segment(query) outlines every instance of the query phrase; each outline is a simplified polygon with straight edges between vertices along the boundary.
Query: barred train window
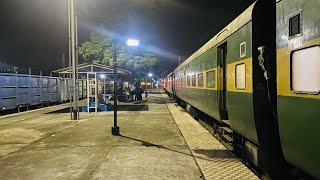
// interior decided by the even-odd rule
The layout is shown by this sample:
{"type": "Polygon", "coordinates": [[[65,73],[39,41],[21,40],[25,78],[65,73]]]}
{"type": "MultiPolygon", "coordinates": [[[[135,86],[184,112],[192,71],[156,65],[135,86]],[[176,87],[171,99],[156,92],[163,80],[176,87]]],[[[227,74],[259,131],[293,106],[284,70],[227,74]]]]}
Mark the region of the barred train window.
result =
{"type": "Polygon", "coordinates": [[[289,35],[290,39],[292,37],[294,37],[300,34],[301,33],[300,30],[301,30],[300,27],[301,29],[300,18],[300,13],[293,16],[294,17],[289,18],[289,35]]]}
{"type": "Polygon", "coordinates": [[[293,52],[291,56],[291,85],[292,89],[295,93],[299,93],[318,94],[320,91],[320,46],[314,46],[304,49],[298,50],[293,52]]]}
{"type": "Polygon", "coordinates": [[[193,75],[192,78],[192,86],[196,86],[196,75],[193,75]]]}
{"type": "Polygon", "coordinates": [[[235,84],[237,89],[243,89],[241,90],[245,89],[246,83],[246,78],[245,73],[246,75],[246,69],[245,64],[239,64],[237,65],[236,66],[236,70],[235,68],[236,73],[235,80],[235,84]]]}
{"type": "Polygon", "coordinates": [[[187,76],[187,86],[190,86],[190,76],[187,76]]]}
{"type": "Polygon", "coordinates": [[[203,87],[203,73],[199,73],[197,77],[198,77],[198,87],[203,87]]]}
{"type": "Polygon", "coordinates": [[[208,88],[215,88],[215,70],[211,70],[213,71],[210,71],[206,73],[207,77],[207,81],[206,84],[208,88]]]}

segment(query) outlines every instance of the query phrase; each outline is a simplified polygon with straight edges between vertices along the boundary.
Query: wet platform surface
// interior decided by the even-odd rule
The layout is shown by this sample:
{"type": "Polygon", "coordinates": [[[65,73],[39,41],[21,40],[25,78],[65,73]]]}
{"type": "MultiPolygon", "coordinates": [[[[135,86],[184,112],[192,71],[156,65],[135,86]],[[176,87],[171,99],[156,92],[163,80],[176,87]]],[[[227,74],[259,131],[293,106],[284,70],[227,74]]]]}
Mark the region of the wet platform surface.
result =
{"type": "Polygon", "coordinates": [[[80,121],[70,120],[70,114],[65,110],[69,104],[64,104],[0,117],[0,179],[259,179],[252,172],[235,157],[196,121],[165,95],[157,93],[151,93],[141,104],[127,103],[119,103],[118,119],[121,136],[111,136],[111,129],[113,122],[113,112],[80,113],[80,121]]]}

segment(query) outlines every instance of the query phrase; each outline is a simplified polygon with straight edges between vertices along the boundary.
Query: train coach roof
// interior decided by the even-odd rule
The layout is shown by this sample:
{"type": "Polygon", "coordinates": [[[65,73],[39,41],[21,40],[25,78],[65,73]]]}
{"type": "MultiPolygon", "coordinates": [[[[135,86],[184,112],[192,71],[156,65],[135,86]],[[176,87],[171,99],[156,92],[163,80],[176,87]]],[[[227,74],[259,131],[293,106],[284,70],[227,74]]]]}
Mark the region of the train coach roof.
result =
{"type": "Polygon", "coordinates": [[[235,19],[224,28],[217,34],[199,49],[189,57],[180,65],[175,69],[178,69],[184,66],[207,51],[222,41],[235,32],[239,29],[246,24],[251,21],[252,17],[252,13],[255,3],[254,3],[242,13],[235,19]]]}

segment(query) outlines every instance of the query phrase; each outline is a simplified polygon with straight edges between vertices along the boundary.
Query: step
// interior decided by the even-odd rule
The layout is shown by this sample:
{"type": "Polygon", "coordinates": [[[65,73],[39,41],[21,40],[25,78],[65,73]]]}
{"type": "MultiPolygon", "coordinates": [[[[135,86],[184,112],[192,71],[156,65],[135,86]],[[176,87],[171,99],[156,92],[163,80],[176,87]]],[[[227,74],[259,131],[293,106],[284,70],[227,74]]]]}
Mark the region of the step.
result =
{"type": "Polygon", "coordinates": [[[222,135],[222,136],[225,140],[229,142],[233,142],[233,138],[228,135],[222,135]]]}
{"type": "Polygon", "coordinates": [[[235,150],[234,149],[234,146],[233,148],[232,143],[223,143],[226,147],[228,149],[231,151],[235,150]]]}
{"type": "Polygon", "coordinates": [[[222,122],[230,126],[230,124],[229,120],[222,120],[222,122]]]}
{"type": "Polygon", "coordinates": [[[233,130],[228,127],[221,127],[224,131],[230,134],[234,133],[233,132],[233,130]]]}

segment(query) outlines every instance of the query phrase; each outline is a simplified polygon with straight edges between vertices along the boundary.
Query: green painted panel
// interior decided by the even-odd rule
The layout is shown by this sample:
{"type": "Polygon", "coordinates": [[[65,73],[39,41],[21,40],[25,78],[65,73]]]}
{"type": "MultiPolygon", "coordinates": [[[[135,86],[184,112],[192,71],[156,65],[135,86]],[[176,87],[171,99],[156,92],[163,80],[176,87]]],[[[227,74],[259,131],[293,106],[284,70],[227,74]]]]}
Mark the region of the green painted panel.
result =
{"type": "Polygon", "coordinates": [[[181,99],[190,104],[196,108],[210,116],[219,121],[221,121],[217,101],[217,91],[211,90],[200,89],[190,88],[178,88],[176,92],[177,92],[177,96],[181,99]]]}
{"type": "Polygon", "coordinates": [[[319,133],[320,121],[320,113],[319,109],[320,105],[320,99],[311,99],[294,97],[290,97],[278,96],[278,114],[281,143],[284,154],[287,161],[295,166],[300,168],[305,171],[317,178],[320,179],[320,155],[319,151],[320,147],[319,133]]]}
{"type": "Polygon", "coordinates": [[[320,12],[319,14],[320,0],[283,0],[278,2],[276,11],[277,15],[277,48],[281,48],[286,47],[290,44],[292,44],[294,49],[300,48],[301,44],[301,41],[306,41],[314,39],[319,37],[320,33],[320,12]],[[301,11],[301,27],[302,35],[296,38],[289,39],[289,18],[301,11]]]}
{"type": "Polygon", "coordinates": [[[244,59],[250,58],[252,55],[252,23],[251,21],[230,36],[227,40],[228,49],[227,58],[227,63],[231,63],[244,59]],[[246,46],[246,52],[244,57],[240,57],[240,44],[242,43],[245,42],[246,46]]]}
{"type": "Polygon", "coordinates": [[[227,106],[229,115],[230,125],[231,126],[233,130],[242,135],[253,142],[259,145],[257,135],[255,123],[254,119],[253,106],[253,98],[251,93],[228,92],[227,92],[227,106]]]}
{"type": "Polygon", "coordinates": [[[186,72],[189,74],[201,72],[205,70],[211,69],[216,67],[217,63],[217,53],[215,48],[211,48],[213,49],[210,49],[206,52],[191,62],[190,62],[186,72]]]}
{"type": "Polygon", "coordinates": [[[179,78],[184,77],[191,74],[196,74],[204,71],[207,70],[215,68],[217,65],[217,53],[216,48],[211,48],[213,49],[210,49],[206,52],[200,56],[195,59],[191,62],[184,67],[186,67],[184,71],[184,68],[177,69],[173,72],[176,74],[176,78],[179,78]]]}

